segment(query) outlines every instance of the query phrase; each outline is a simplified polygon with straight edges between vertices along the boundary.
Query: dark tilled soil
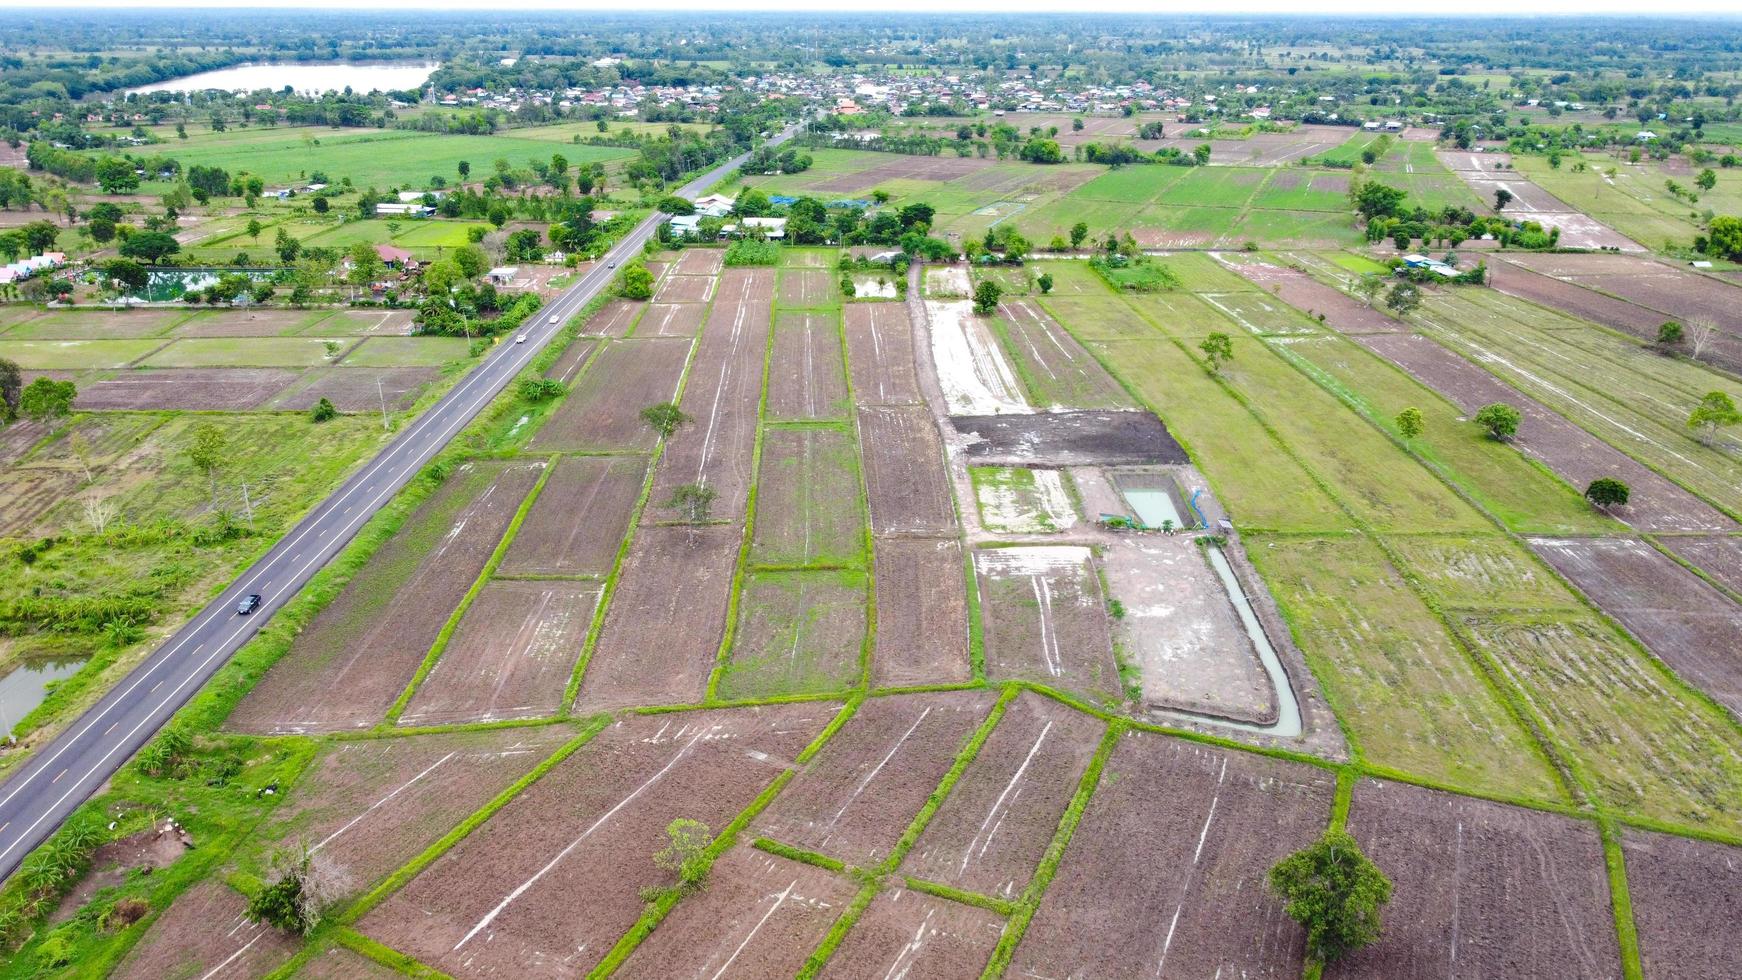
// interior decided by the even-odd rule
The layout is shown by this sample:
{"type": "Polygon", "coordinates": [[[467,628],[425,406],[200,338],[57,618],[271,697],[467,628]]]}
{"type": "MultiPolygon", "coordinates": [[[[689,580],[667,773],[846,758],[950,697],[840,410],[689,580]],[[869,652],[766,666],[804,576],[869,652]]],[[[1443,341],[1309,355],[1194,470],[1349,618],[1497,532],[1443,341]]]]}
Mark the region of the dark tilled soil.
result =
{"type": "Polygon", "coordinates": [[[931,413],[918,405],[897,407],[861,406],[857,413],[863,465],[873,531],[878,534],[904,533],[921,534],[953,533],[957,527],[953,499],[945,466],[943,446],[931,413]]]}
{"type": "Polygon", "coordinates": [[[991,706],[991,691],[970,691],[869,698],[752,825],[752,832],[784,843],[824,853],[853,865],[870,866],[883,859],[915,816],[991,706]]]}
{"type": "Polygon", "coordinates": [[[605,730],[538,781],[358,923],[362,932],[453,976],[543,978],[583,976],[637,920],[643,909],[642,888],[671,885],[674,878],[654,865],[653,856],[666,845],[666,826],[678,818],[698,820],[716,835],[770,783],[825,726],[837,710],[833,704],[800,705],[632,717],[605,730]]]}
{"type": "Polygon", "coordinates": [[[1371,779],[1356,784],[1348,823],[1350,832],[1395,884],[1380,942],[1326,969],[1326,976],[1394,980],[1456,976],[1558,978],[1618,977],[1621,973],[1602,846],[1594,825],[1560,816],[1371,779]]]}
{"type": "Polygon", "coordinates": [[[1146,465],[1187,463],[1190,459],[1157,417],[1145,411],[1074,411],[1068,412],[979,416],[951,416],[951,423],[968,441],[966,455],[978,465],[1146,465]]]}
{"type": "Polygon", "coordinates": [[[1014,900],[1026,888],[1101,738],[1105,726],[1097,720],[1044,696],[1024,693],[1013,702],[902,865],[903,873],[983,894],[1014,900]]]}
{"type": "Polygon", "coordinates": [[[608,572],[615,560],[636,501],[645,482],[646,458],[639,456],[614,457],[567,457],[559,460],[498,568],[498,574],[602,575],[608,572]]]}
{"type": "Polygon", "coordinates": [[[227,724],[234,730],[261,733],[302,733],[359,729],[378,723],[411,680],[446,621],[480,574],[543,465],[468,464],[468,469],[451,474],[444,484],[370,560],[339,597],[323,609],[234,711],[227,724]]]}
{"type": "Polygon", "coordinates": [[[140,369],[121,372],[110,378],[80,389],[75,406],[82,410],[131,410],[164,409],[224,411],[244,411],[260,407],[299,376],[297,372],[279,369],[140,369]]]}
{"type": "Polygon", "coordinates": [[[635,333],[637,337],[656,336],[694,337],[701,331],[708,308],[704,303],[654,303],[649,305],[636,326],[635,333]]]}
{"type": "Polygon", "coordinates": [[[674,400],[693,341],[676,338],[610,340],[574,385],[562,403],[531,439],[528,447],[535,452],[555,451],[652,450],[658,435],[639,415],[645,407],[674,400]]]}
{"type": "Polygon", "coordinates": [[[48,427],[43,423],[21,419],[0,428],[0,465],[10,465],[25,456],[34,445],[49,434],[48,427]]]}
{"type": "Polygon", "coordinates": [[[1742,607],[1642,540],[1627,538],[1582,538],[1578,539],[1531,539],[1534,550],[1683,678],[1740,717],[1742,712],[1742,607]]]}
{"type": "Polygon", "coordinates": [[[851,434],[831,429],[771,429],[765,432],[759,474],[755,524],[750,555],[752,562],[767,565],[845,564],[859,559],[863,548],[864,517],[859,501],[858,475],[853,465],[856,454],[851,434]]]}
{"type": "Polygon", "coordinates": [[[1624,480],[1633,491],[1629,504],[1613,511],[1619,518],[1642,530],[1722,530],[1735,527],[1734,522],[1675,484],[1568,421],[1565,417],[1518,392],[1481,368],[1427,338],[1414,335],[1368,335],[1353,338],[1444,396],[1471,416],[1482,406],[1500,400],[1517,407],[1524,416],[1515,442],[1575,487],[1583,487],[1596,477],[1611,476],[1624,480]]]}
{"type": "Polygon", "coordinates": [[[1242,262],[1232,267],[1248,280],[1268,288],[1280,286],[1279,296],[1284,302],[1313,316],[1323,313],[1328,324],[1343,334],[1392,333],[1405,331],[1404,325],[1354,298],[1295,269],[1259,262],[1242,262]]]}
{"type": "Polygon", "coordinates": [[[1666,835],[1630,830],[1623,835],[1623,851],[1644,976],[1651,978],[1675,978],[1679,980],[1731,980],[1742,975],[1742,945],[1735,941],[1736,924],[1742,921],[1742,848],[1666,835]]]}
{"type": "Polygon", "coordinates": [[[572,383],[582,370],[587,360],[597,345],[596,341],[585,339],[577,339],[569,344],[558,358],[544,373],[545,378],[557,381],[566,386],[572,383]]]}
{"type": "Polygon", "coordinates": [[[634,978],[693,978],[711,980],[725,976],[790,976],[796,974],[858,890],[855,881],[825,870],[739,846],[714,864],[704,890],[679,904],[626,962],[617,975],[634,978]]]}
{"type": "Polygon", "coordinates": [[[289,959],[301,945],[301,940],[266,924],[249,922],[245,916],[247,900],[239,893],[217,880],[206,880],[177,898],[150,928],[111,976],[123,980],[163,980],[170,977],[196,978],[217,975],[256,977],[265,975],[289,959]]]}
{"type": "Polygon", "coordinates": [[[831,314],[782,312],[776,315],[773,348],[770,359],[767,398],[767,414],[773,420],[837,419],[846,417],[850,406],[842,365],[842,351],[836,318],[831,314]]]}
{"type": "Polygon", "coordinates": [[[1117,746],[1008,972],[1010,976],[1125,978],[1184,977],[1298,978],[1302,973],[1305,936],[1265,887],[1264,876],[1275,861],[1319,837],[1329,820],[1335,777],[1316,768],[1197,744],[1153,733],[1131,732],[1117,746]]]}
{"type": "Polygon", "coordinates": [[[854,303],[844,307],[845,332],[848,350],[848,362],[855,402],[862,405],[916,404],[921,401],[915,366],[911,323],[904,304],[888,303],[854,303]]]}
{"type": "Polygon", "coordinates": [[[1103,698],[1121,698],[1123,689],[1113,651],[1105,600],[1089,549],[1078,547],[1020,547],[982,549],[975,552],[987,675],[992,678],[1029,680],[1103,698]]]}
{"type": "Polygon", "coordinates": [[[311,369],[302,381],[281,392],[267,407],[304,412],[326,397],[340,412],[378,412],[384,401],[388,411],[399,411],[410,407],[425,388],[441,376],[440,369],[415,367],[389,368],[322,367],[311,369]]]}
{"type": "Polygon", "coordinates": [[[585,710],[647,705],[693,703],[701,701],[721,642],[741,533],[736,526],[646,526],[638,531],[610,602],[597,646],[586,667],[577,706],[585,710]]]}
{"type": "Polygon", "coordinates": [[[964,558],[959,544],[955,539],[889,538],[875,541],[877,626],[872,662],[873,684],[880,687],[968,681],[972,675],[969,653],[964,558]]]}
{"type": "Polygon", "coordinates": [[[1665,537],[1660,540],[1676,554],[1698,567],[1716,581],[1735,592],[1742,593],[1742,537],[1711,535],[1694,537],[1665,537]]]}
{"type": "Polygon", "coordinates": [[[646,302],[617,298],[609,301],[594,314],[581,328],[581,333],[585,335],[612,337],[622,337],[628,334],[632,326],[646,307],[646,302]]]}
{"type": "Polygon", "coordinates": [[[890,980],[904,977],[929,980],[970,980],[981,975],[1004,928],[1004,920],[991,911],[896,887],[880,893],[864,911],[819,975],[834,980],[890,980]]]}
{"type": "Polygon", "coordinates": [[[737,520],[743,516],[748,499],[770,316],[766,299],[757,300],[758,280],[728,275],[722,284],[721,295],[713,307],[686,379],[681,407],[691,418],[670,437],[658,465],[646,520],[668,520],[679,516],[665,506],[680,485],[699,484],[716,491],[709,516],[715,519],[737,520]]]}
{"type": "Polygon", "coordinates": [[[359,893],[413,857],[555,751],[576,733],[571,727],[556,725],[508,730],[330,742],[268,820],[259,837],[289,847],[305,845],[345,874],[351,894],[359,893]]]}
{"type": "Polygon", "coordinates": [[[447,647],[400,717],[399,724],[412,726],[476,723],[556,715],[593,616],[600,589],[598,583],[542,580],[526,581],[503,580],[487,583],[463,616],[447,647]]]}

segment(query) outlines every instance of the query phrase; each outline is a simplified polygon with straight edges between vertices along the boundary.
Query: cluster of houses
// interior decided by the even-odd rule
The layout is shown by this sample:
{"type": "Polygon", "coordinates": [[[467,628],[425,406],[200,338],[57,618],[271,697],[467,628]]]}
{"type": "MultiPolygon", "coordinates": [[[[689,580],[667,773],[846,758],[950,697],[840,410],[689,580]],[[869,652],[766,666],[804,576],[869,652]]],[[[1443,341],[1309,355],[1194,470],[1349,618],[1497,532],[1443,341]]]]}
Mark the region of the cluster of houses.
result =
{"type": "Polygon", "coordinates": [[[66,255],[60,252],[50,252],[10,263],[0,268],[0,285],[8,285],[28,279],[42,273],[51,271],[66,265],[66,255]]]}
{"type": "Polygon", "coordinates": [[[545,105],[565,110],[605,108],[622,118],[635,118],[642,106],[681,107],[704,113],[714,112],[727,88],[713,85],[683,86],[645,85],[638,83],[626,83],[593,89],[573,87],[558,90],[529,90],[514,85],[500,92],[478,87],[447,95],[430,94],[430,99],[443,106],[490,108],[511,112],[527,105],[545,105]]]}
{"type": "MultiPolygon", "coordinates": [[[[730,217],[736,198],[719,194],[710,194],[694,200],[695,212],[690,215],[672,217],[669,221],[670,233],[677,238],[699,238],[702,234],[701,224],[706,219],[721,219],[730,217]]],[[[718,237],[727,238],[753,235],[776,240],[785,238],[787,219],[783,217],[756,217],[748,216],[720,225],[718,237]]]]}

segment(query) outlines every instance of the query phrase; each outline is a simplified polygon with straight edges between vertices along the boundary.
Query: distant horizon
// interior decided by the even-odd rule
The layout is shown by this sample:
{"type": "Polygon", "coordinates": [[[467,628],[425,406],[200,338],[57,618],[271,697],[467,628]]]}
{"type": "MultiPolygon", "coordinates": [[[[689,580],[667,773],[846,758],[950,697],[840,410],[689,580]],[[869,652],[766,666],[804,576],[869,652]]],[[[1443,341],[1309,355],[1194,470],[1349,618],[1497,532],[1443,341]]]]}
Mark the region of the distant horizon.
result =
{"type": "MultiPolygon", "coordinates": [[[[1635,3],[1617,0],[1474,0],[1455,10],[1429,13],[1402,10],[1388,0],[1330,0],[1308,8],[1283,0],[1233,0],[1210,13],[1182,0],[1090,0],[1066,5],[1062,0],[886,0],[871,9],[856,11],[816,0],[642,0],[630,5],[599,0],[516,0],[492,9],[504,12],[640,13],[790,13],[978,15],[995,14],[1039,14],[1195,16],[1208,19],[1256,14],[1308,17],[1356,17],[1411,20],[1516,19],[1558,18],[1577,19],[1611,18],[1641,20],[1704,18],[1733,22],[1742,18],[1735,0],[1682,0],[1642,13],[1635,3]]],[[[35,1],[0,0],[0,10],[58,13],[113,10],[169,12],[186,9],[217,10],[347,11],[352,13],[465,12],[478,9],[467,0],[369,0],[364,6],[342,0],[305,0],[299,3],[251,0],[64,0],[51,6],[35,1]]]]}

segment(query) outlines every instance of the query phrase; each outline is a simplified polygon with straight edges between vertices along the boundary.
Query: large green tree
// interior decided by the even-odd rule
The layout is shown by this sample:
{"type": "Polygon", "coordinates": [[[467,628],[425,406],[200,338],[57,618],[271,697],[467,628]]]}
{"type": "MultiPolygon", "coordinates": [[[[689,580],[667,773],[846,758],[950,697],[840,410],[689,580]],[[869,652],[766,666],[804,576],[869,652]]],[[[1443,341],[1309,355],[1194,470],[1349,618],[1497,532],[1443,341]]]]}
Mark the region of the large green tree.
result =
{"type": "Polygon", "coordinates": [[[58,428],[60,423],[71,414],[72,406],[77,394],[74,381],[59,381],[46,376],[37,378],[22,390],[19,397],[18,412],[27,419],[48,424],[52,428],[58,428]]]}
{"type": "Polygon", "coordinates": [[[1381,932],[1381,911],[1391,898],[1392,884],[1382,871],[1364,855],[1354,838],[1340,830],[1328,830],[1319,841],[1281,860],[1269,870],[1268,881],[1271,889],[1286,900],[1285,912],[1307,930],[1307,957],[1321,965],[1376,942],[1381,932]]]}

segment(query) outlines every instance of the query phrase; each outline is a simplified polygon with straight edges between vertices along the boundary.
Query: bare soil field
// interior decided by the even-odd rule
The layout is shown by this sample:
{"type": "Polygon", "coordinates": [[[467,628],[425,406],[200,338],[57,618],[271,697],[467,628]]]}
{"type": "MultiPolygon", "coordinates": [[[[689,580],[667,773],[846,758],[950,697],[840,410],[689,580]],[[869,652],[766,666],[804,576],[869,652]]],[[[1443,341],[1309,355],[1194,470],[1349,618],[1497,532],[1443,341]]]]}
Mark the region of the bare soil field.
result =
{"type": "Polygon", "coordinates": [[[46,310],[39,315],[5,330],[8,340],[35,339],[62,339],[139,338],[164,336],[170,328],[188,318],[191,311],[173,308],[120,310],[91,308],[46,310]]]}
{"type": "MultiPolygon", "coordinates": [[[[1601,249],[1615,248],[1628,252],[1644,252],[1642,246],[1599,221],[1577,210],[1516,171],[1495,172],[1488,170],[1460,169],[1464,164],[1448,160],[1448,164],[1484,204],[1493,201],[1497,190],[1504,189],[1513,195],[1506,212],[1511,219],[1536,221],[1546,228],[1560,228],[1559,246],[1569,248],[1601,249]]],[[[1469,157],[1467,153],[1443,151],[1441,157],[1469,157]]]]}
{"type": "Polygon", "coordinates": [[[1116,748],[1008,971],[1011,976],[1296,978],[1302,974],[1305,935],[1266,888],[1263,879],[1273,862],[1319,837],[1329,819],[1335,777],[1318,769],[1142,732],[1130,732],[1116,748]]]}
{"type": "Polygon", "coordinates": [[[1122,697],[1121,682],[1113,653],[1105,602],[1090,550],[1079,545],[977,549],[973,556],[979,584],[987,677],[1026,680],[1114,699],[1122,697]]]}
{"type": "Polygon", "coordinates": [[[271,409],[305,411],[326,397],[341,412],[377,412],[384,402],[389,412],[409,409],[424,390],[442,376],[440,369],[427,367],[377,368],[363,367],[318,367],[311,369],[295,384],[279,393],[267,406],[271,409]]]}
{"type": "Polygon", "coordinates": [[[1285,302],[1313,317],[1323,313],[1329,325],[1343,334],[1396,333],[1407,330],[1403,324],[1333,287],[1322,283],[1301,271],[1241,257],[1229,265],[1250,281],[1266,289],[1281,288],[1275,294],[1285,302]]]}
{"type": "Polygon", "coordinates": [[[1326,977],[1396,980],[1466,976],[1573,978],[1620,977],[1621,969],[1602,845],[1595,825],[1585,821],[1391,782],[1363,779],[1355,785],[1348,830],[1395,884],[1381,941],[1327,968],[1326,977]]]}
{"type": "Polygon", "coordinates": [[[578,338],[566,346],[558,358],[544,373],[545,378],[557,381],[566,386],[570,384],[580,372],[597,345],[593,340],[578,338]]]}
{"type": "Polygon", "coordinates": [[[1679,556],[1695,565],[1733,592],[1742,593],[1742,537],[1710,535],[1694,537],[1667,537],[1660,540],[1679,556]]]}
{"type": "Polygon", "coordinates": [[[1005,919],[987,910],[899,887],[880,892],[859,918],[818,976],[832,980],[891,980],[910,977],[931,980],[969,980],[980,977],[1002,933],[1005,919]]]}
{"type": "Polygon", "coordinates": [[[1010,300],[1000,306],[1003,323],[1007,329],[1007,345],[1031,403],[1055,412],[1071,409],[1128,409],[1136,407],[1134,401],[1091,355],[1036,302],[1031,300],[1010,300]]]}
{"type": "Polygon", "coordinates": [[[1104,732],[1101,721],[1040,695],[1024,692],[1012,703],[901,866],[904,873],[976,893],[1014,901],[1027,886],[1104,732]]]}
{"type": "Polygon", "coordinates": [[[711,513],[713,518],[735,520],[742,518],[748,500],[770,317],[766,295],[772,284],[765,270],[759,278],[729,276],[723,281],[719,300],[714,305],[686,379],[681,407],[692,419],[670,436],[658,465],[646,520],[663,520],[674,515],[664,506],[678,486],[692,484],[706,485],[717,493],[711,513]]]}
{"type": "Polygon", "coordinates": [[[620,339],[609,341],[556,410],[529,441],[531,451],[590,451],[632,449],[652,450],[658,434],[638,416],[643,408],[674,399],[693,341],[671,338],[667,339],[620,339]]]}
{"type": "Polygon", "coordinates": [[[953,533],[957,528],[951,489],[945,466],[943,446],[930,412],[924,406],[861,406],[858,410],[859,435],[873,531],[878,534],[907,533],[931,535],[953,533]]]}
{"type": "Polygon", "coordinates": [[[758,482],[756,518],[750,553],[752,562],[765,565],[843,565],[863,560],[865,518],[860,507],[855,447],[850,433],[835,429],[770,429],[764,435],[758,482]]]}
{"type": "Polygon", "coordinates": [[[562,703],[564,690],[583,645],[600,594],[599,584],[537,580],[533,581],[493,581],[486,584],[465,613],[446,648],[401,715],[398,723],[411,726],[478,723],[556,715],[562,703]]]}
{"type": "Polygon", "coordinates": [[[1642,540],[1626,538],[1529,539],[1533,550],[1572,582],[1602,610],[1619,621],[1629,632],[1691,685],[1702,690],[1742,718],[1742,637],[1742,607],[1642,540]]]}
{"type": "MultiPolygon", "coordinates": [[[[249,309],[218,311],[199,314],[178,325],[172,333],[179,337],[265,337],[295,334],[314,320],[324,319],[321,313],[302,310],[249,309]]],[[[363,324],[358,322],[356,333],[364,333],[363,324]]],[[[352,322],[347,318],[344,322],[348,324],[352,322]]]]}
{"type": "Polygon", "coordinates": [[[707,302],[712,294],[715,281],[713,276],[691,276],[672,274],[661,279],[656,286],[653,298],[654,302],[666,304],[702,304],[707,302]]]}
{"type": "Polygon", "coordinates": [[[1729,980],[1742,975],[1742,945],[1733,941],[1735,924],[1742,919],[1742,849],[1722,844],[1627,829],[1623,835],[1623,851],[1644,976],[1672,977],[1678,980],[1729,980]]]}
{"type": "Polygon", "coordinates": [[[645,526],[638,531],[609,604],[601,634],[586,669],[578,701],[587,710],[646,705],[696,703],[703,697],[721,642],[742,531],[732,526],[690,527],[645,526]]]}
{"type": "Polygon", "coordinates": [[[955,757],[989,710],[994,696],[987,690],[878,697],[865,700],[856,713],[752,824],[752,833],[822,853],[857,866],[873,866],[887,854],[953,763],[955,757]]]}
{"type": "Polygon", "coordinates": [[[843,691],[858,685],[866,633],[866,579],[862,573],[847,571],[783,571],[751,573],[743,585],[731,658],[719,683],[720,697],[732,699],[843,691]]]}
{"type": "Polygon", "coordinates": [[[773,348],[768,369],[767,396],[767,414],[772,420],[801,420],[846,418],[850,404],[843,368],[841,344],[836,314],[780,312],[775,316],[773,348]]]}
{"type": "Polygon", "coordinates": [[[54,469],[34,467],[13,467],[0,475],[0,536],[11,535],[23,536],[35,526],[39,520],[64,501],[73,497],[83,485],[82,475],[71,469],[54,469]]]}
{"type": "Polygon", "coordinates": [[[144,830],[98,846],[90,855],[86,874],[62,896],[47,920],[49,925],[57,925],[70,919],[100,891],[122,885],[137,875],[148,875],[173,864],[189,850],[191,837],[184,837],[184,830],[168,819],[160,823],[154,822],[144,830]]]}
{"type": "Polygon", "coordinates": [[[227,723],[232,730],[259,733],[303,733],[363,728],[378,723],[407,685],[455,607],[480,574],[523,499],[537,479],[541,465],[469,464],[450,474],[442,486],[370,560],[340,595],[322,611],[236,708],[227,723]]]}
{"type": "Polygon", "coordinates": [[[345,873],[351,894],[359,893],[412,858],[555,751],[576,733],[571,727],[556,725],[506,730],[329,742],[257,835],[258,840],[286,847],[306,846],[345,873]]]}
{"type": "Polygon", "coordinates": [[[1507,257],[1515,264],[1550,277],[1616,296],[1630,303],[1682,320],[1706,318],[1732,337],[1742,335],[1742,288],[1709,276],[1679,268],[1651,258],[1600,254],[1522,254],[1507,257]]]}
{"type": "Polygon", "coordinates": [[[1574,486],[1582,488],[1598,476],[1620,477],[1633,490],[1629,504],[1613,509],[1615,516],[1643,530],[1722,530],[1734,528],[1734,522],[1692,494],[1467,360],[1426,337],[1402,334],[1358,336],[1354,339],[1448,399],[1470,415],[1484,405],[1500,401],[1516,406],[1524,417],[1514,442],[1574,486]]]}
{"type": "Polygon", "coordinates": [[[714,864],[705,889],[681,902],[623,965],[618,975],[629,977],[711,980],[725,976],[788,976],[796,974],[855,895],[858,886],[850,879],[818,868],[739,845],[714,864]]]}
{"type": "Polygon", "coordinates": [[[46,424],[25,419],[21,419],[0,428],[0,465],[9,466],[25,456],[34,445],[50,433],[46,424]]]}
{"type": "Polygon", "coordinates": [[[142,369],[123,371],[79,390],[76,405],[79,410],[157,410],[164,409],[230,411],[243,411],[259,408],[299,376],[297,371],[277,369],[196,369],[142,369]]]}
{"type": "Polygon", "coordinates": [[[644,482],[648,459],[640,456],[618,457],[567,457],[559,459],[496,571],[503,575],[605,575],[613,565],[644,482]]]}
{"type": "Polygon", "coordinates": [[[647,302],[615,298],[605,303],[581,328],[581,333],[588,336],[623,337],[627,335],[647,306],[647,302]]]}
{"type": "Polygon", "coordinates": [[[782,269],[779,274],[778,306],[790,309],[810,309],[831,307],[839,303],[840,297],[836,282],[828,270],[808,269],[782,269]]]}
{"type": "Polygon", "coordinates": [[[950,422],[967,440],[967,456],[978,465],[1148,465],[1188,463],[1190,459],[1157,417],[1147,411],[1075,411],[1020,415],[951,416],[950,422]]]}
{"type": "Polygon", "coordinates": [[[721,272],[724,260],[724,250],[717,248],[685,248],[680,253],[671,270],[674,275],[713,276],[721,272]]]}
{"type": "Polygon", "coordinates": [[[610,727],[549,772],[358,923],[362,932],[449,974],[477,977],[566,978],[587,972],[637,920],[643,910],[642,888],[672,884],[672,875],[655,867],[652,856],[666,844],[665,827],[676,818],[699,820],[717,834],[772,781],[823,728],[836,711],[832,705],[799,705],[631,717],[610,727]],[[584,913],[575,910],[584,895],[584,913]]]}
{"type": "Polygon", "coordinates": [[[220,881],[207,879],[177,898],[152,925],[112,975],[119,980],[162,980],[167,977],[264,976],[289,959],[301,947],[301,940],[264,923],[253,923],[246,919],[247,898],[220,881]]]}
{"type": "Polygon", "coordinates": [[[848,350],[848,363],[855,401],[862,405],[915,404],[921,401],[915,367],[912,328],[905,304],[850,304],[844,307],[845,331],[848,350]]]}
{"type": "Polygon", "coordinates": [[[872,685],[882,687],[936,683],[965,682],[972,676],[969,654],[964,558],[959,544],[955,539],[883,538],[874,543],[877,602],[877,625],[872,662],[872,685]]]}
{"type": "Polygon", "coordinates": [[[818,191],[849,194],[868,190],[884,182],[894,180],[917,180],[945,182],[957,179],[994,165],[997,161],[986,159],[933,156],[900,156],[892,155],[888,161],[866,170],[833,178],[811,185],[818,191]]]}
{"type": "Polygon", "coordinates": [[[1180,709],[1260,724],[1275,722],[1278,708],[1276,692],[1222,582],[1208,563],[1203,550],[1189,537],[1148,535],[1112,543],[1104,550],[1102,563],[1110,596],[1122,602],[1127,614],[1111,625],[1126,660],[1140,670],[1144,707],[1180,709]]]}
{"type": "Polygon", "coordinates": [[[656,302],[649,305],[636,326],[635,334],[639,337],[657,336],[668,337],[694,337],[701,331],[708,309],[707,305],[702,303],[672,303],[656,302]]]}

